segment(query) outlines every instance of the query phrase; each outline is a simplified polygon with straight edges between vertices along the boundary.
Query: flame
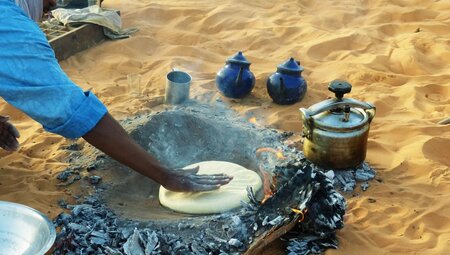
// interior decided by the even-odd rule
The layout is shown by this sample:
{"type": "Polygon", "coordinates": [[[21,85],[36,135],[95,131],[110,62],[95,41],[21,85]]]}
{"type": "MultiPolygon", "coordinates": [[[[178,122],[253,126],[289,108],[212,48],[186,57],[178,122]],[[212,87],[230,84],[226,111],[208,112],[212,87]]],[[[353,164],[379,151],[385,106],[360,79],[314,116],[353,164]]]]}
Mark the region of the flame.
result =
{"type": "Polygon", "coordinates": [[[256,154],[257,158],[261,158],[261,155],[266,152],[274,154],[277,158],[279,160],[285,160],[286,158],[283,153],[281,149],[276,149],[270,148],[266,147],[268,148],[260,148],[256,150],[256,154]]]}
{"type": "Polygon", "coordinates": [[[272,153],[276,155],[278,152],[279,151],[272,148],[266,147],[264,148],[260,148],[256,150],[256,155],[259,159],[260,158],[262,153],[267,152],[272,153]]]}
{"type": "Polygon", "coordinates": [[[280,149],[279,151],[277,151],[276,155],[278,159],[285,160],[283,159],[287,159],[284,157],[284,155],[280,149]]]}
{"type": "Polygon", "coordinates": [[[303,222],[305,218],[305,214],[309,211],[308,210],[306,207],[304,210],[297,209],[295,208],[291,208],[292,212],[294,212],[296,214],[300,214],[301,217],[300,218],[298,221],[299,222],[303,222]]]}
{"type": "Polygon", "coordinates": [[[252,117],[248,119],[249,122],[253,124],[256,124],[257,122],[257,121],[256,117],[252,117]]]}
{"type": "Polygon", "coordinates": [[[261,172],[263,173],[263,179],[264,179],[263,183],[264,197],[261,202],[262,203],[263,203],[273,195],[274,193],[272,190],[271,185],[271,181],[272,177],[269,173],[265,172],[261,172]]]}
{"type": "Polygon", "coordinates": [[[256,156],[259,162],[259,169],[262,174],[264,180],[263,183],[264,197],[261,202],[263,203],[274,194],[274,192],[276,189],[276,179],[273,175],[273,171],[275,170],[276,163],[282,160],[286,159],[281,150],[265,147],[267,148],[260,148],[256,150],[256,156]]]}

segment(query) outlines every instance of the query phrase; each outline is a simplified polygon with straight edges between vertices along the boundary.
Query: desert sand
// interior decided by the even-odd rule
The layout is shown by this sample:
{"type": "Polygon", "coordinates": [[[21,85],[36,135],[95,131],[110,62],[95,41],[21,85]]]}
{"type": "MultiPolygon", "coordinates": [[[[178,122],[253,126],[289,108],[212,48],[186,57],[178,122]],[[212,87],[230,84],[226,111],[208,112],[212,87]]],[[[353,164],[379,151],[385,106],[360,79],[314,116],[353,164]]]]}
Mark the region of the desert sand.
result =
{"type": "MultiPolygon", "coordinates": [[[[118,41],[108,41],[61,62],[61,66],[74,81],[84,89],[92,89],[107,106],[114,117],[120,119],[140,113],[147,113],[163,102],[165,75],[173,66],[188,72],[193,76],[191,96],[194,100],[214,104],[220,97],[223,103],[246,118],[256,117],[259,124],[299,133],[302,125],[297,108],[306,107],[332,96],[327,90],[327,83],[334,79],[346,79],[354,85],[350,97],[374,103],[378,111],[371,127],[366,160],[377,170],[377,176],[367,191],[356,190],[345,195],[348,203],[345,226],[338,234],[340,245],[339,250],[328,250],[328,254],[450,254],[450,125],[441,125],[436,123],[450,116],[450,0],[402,0],[282,1],[181,1],[142,0],[134,1],[106,0],[103,6],[121,10],[124,27],[136,27],[140,30],[131,38],[118,41]],[[305,69],[303,75],[308,83],[308,92],[302,101],[290,106],[274,105],[266,91],[265,83],[268,76],[276,70],[276,66],[291,57],[300,60],[305,69]],[[243,100],[227,100],[217,92],[214,81],[215,73],[223,66],[226,58],[241,50],[252,63],[251,68],[256,77],[256,86],[251,95],[243,100]],[[138,97],[128,94],[126,76],[131,73],[142,74],[143,96],[138,97]]],[[[65,162],[68,152],[63,148],[71,142],[56,135],[45,132],[40,125],[2,100],[0,104],[1,115],[8,115],[20,131],[21,150],[13,153],[0,152],[0,200],[19,202],[33,207],[53,218],[61,211],[56,200],[63,198],[71,202],[71,195],[77,194],[77,183],[67,188],[57,186],[56,175],[69,165],[65,162]]],[[[284,254],[281,243],[267,250],[264,254],[284,254]]]]}

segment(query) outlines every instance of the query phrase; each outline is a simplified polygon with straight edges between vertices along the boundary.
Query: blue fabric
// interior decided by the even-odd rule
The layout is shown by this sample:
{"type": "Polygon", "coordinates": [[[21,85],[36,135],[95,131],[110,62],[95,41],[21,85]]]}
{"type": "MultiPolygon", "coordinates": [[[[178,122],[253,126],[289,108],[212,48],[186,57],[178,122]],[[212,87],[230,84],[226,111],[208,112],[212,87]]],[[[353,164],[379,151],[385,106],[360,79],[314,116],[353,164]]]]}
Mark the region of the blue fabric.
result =
{"type": "Polygon", "coordinates": [[[68,138],[79,138],[91,130],[107,112],[106,108],[92,92],[85,92],[71,81],[60,67],[50,46],[45,36],[36,23],[26,16],[22,10],[16,6],[13,0],[0,0],[0,96],[8,102],[24,112],[29,116],[43,125],[47,131],[59,134],[68,138]]]}

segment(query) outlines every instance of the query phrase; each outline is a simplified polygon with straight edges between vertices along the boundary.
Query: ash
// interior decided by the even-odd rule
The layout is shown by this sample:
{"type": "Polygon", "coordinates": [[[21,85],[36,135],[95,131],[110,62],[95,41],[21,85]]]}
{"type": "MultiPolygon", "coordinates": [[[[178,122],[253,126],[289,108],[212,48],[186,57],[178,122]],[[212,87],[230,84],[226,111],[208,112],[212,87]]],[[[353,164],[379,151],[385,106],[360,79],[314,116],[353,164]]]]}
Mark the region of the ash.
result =
{"type": "Polygon", "coordinates": [[[364,162],[358,166],[351,168],[341,170],[323,169],[317,166],[317,168],[331,179],[335,187],[336,188],[344,192],[351,192],[355,190],[359,183],[362,191],[366,191],[370,186],[368,181],[373,180],[376,174],[375,169],[370,166],[367,162],[364,162]]]}
{"type": "Polygon", "coordinates": [[[73,179],[80,179],[88,185],[93,185],[97,192],[90,196],[79,199],[79,205],[59,204],[69,211],[61,214],[53,220],[60,230],[52,254],[98,254],[121,255],[180,254],[260,254],[268,240],[274,240],[287,232],[282,238],[287,241],[287,254],[321,253],[330,248],[337,248],[336,231],[344,226],[343,218],[346,206],[345,199],[336,189],[348,191],[355,188],[357,182],[366,182],[374,177],[375,171],[365,163],[358,167],[347,171],[337,171],[320,169],[305,159],[301,151],[285,145],[284,141],[289,139],[292,134],[284,133],[271,129],[258,127],[237,117],[227,110],[210,109],[206,106],[196,104],[166,110],[149,116],[141,116],[124,122],[133,138],[157,156],[164,163],[172,167],[178,167],[205,160],[224,160],[241,164],[251,169],[257,169],[258,163],[254,155],[257,148],[270,146],[282,150],[286,158],[283,162],[277,162],[273,172],[276,177],[276,189],[274,194],[263,203],[251,189],[248,190],[249,203],[242,202],[243,208],[218,215],[192,216],[188,215],[174,219],[138,220],[120,216],[108,205],[105,194],[114,189],[114,184],[107,183],[101,179],[102,174],[111,164],[112,160],[99,154],[85,155],[73,155],[74,160],[85,166],[73,166],[59,176],[59,180],[73,183],[73,179]],[[188,146],[180,146],[179,142],[194,137],[195,142],[188,146]],[[88,170],[95,178],[70,178],[85,175],[88,170]],[[177,158],[177,162],[171,162],[170,158],[177,158]],[[218,150],[217,144],[223,145],[218,150]]]}

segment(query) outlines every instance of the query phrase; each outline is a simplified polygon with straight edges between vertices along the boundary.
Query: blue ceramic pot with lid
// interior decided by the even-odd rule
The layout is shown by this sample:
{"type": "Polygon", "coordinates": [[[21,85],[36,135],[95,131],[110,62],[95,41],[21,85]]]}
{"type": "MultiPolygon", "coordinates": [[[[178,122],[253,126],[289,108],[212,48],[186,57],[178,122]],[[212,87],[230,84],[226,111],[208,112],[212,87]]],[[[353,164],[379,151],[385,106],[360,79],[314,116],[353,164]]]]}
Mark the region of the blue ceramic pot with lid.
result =
{"type": "Polygon", "coordinates": [[[267,89],[270,96],[275,103],[284,105],[293,104],[301,100],[304,96],[306,92],[307,88],[307,84],[305,80],[301,75],[301,74],[304,69],[300,64],[300,62],[295,60],[294,58],[290,58],[289,60],[277,66],[277,71],[270,76],[267,81],[267,89]]]}
{"type": "Polygon", "coordinates": [[[219,91],[225,96],[231,98],[242,98],[250,94],[255,84],[255,77],[249,68],[251,64],[245,57],[242,53],[243,52],[239,52],[231,57],[227,59],[226,64],[217,74],[216,79],[216,85],[219,91]]]}

